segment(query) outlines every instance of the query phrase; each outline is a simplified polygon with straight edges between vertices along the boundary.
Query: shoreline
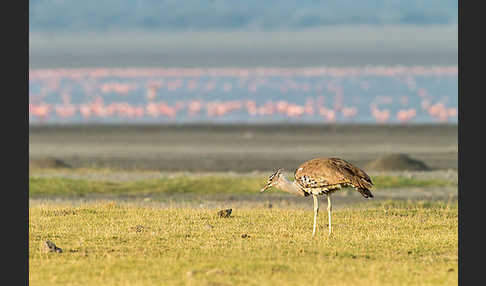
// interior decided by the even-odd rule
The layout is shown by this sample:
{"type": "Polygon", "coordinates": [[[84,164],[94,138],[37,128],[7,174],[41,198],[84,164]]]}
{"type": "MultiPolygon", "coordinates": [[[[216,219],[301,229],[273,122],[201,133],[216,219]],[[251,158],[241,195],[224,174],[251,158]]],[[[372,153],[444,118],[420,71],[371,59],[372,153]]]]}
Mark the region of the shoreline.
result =
{"type": "Polygon", "coordinates": [[[458,125],[332,125],[328,124],[316,125],[296,125],[290,124],[268,125],[240,125],[193,124],[189,125],[69,125],[29,126],[29,161],[47,157],[59,159],[73,168],[110,168],[128,170],[151,170],[169,172],[221,172],[233,171],[239,173],[258,171],[270,171],[280,167],[290,171],[306,160],[317,157],[341,157],[358,166],[363,166],[383,155],[394,153],[403,153],[422,161],[434,170],[457,169],[458,163],[458,125]]]}

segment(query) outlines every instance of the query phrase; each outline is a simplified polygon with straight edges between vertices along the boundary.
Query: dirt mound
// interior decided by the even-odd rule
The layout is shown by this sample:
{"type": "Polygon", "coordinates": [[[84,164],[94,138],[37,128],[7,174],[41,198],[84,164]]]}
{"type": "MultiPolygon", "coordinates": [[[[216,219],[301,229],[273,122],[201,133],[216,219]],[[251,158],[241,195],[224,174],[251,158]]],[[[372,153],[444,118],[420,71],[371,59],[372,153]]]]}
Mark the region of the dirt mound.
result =
{"type": "Polygon", "coordinates": [[[389,154],[381,157],[371,162],[366,165],[365,169],[381,171],[393,171],[414,170],[418,171],[423,170],[431,170],[431,168],[427,166],[424,162],[414,159],[410,157],[406,154],[389,154]]]}
{"type": "Polygon", "coordinates": [[[29,159],[29,167],[32,168],[71,168],[71,166],[70,166],[63,161],[55,158],[47,157],[49,158],[43,158],[29,159]]]}

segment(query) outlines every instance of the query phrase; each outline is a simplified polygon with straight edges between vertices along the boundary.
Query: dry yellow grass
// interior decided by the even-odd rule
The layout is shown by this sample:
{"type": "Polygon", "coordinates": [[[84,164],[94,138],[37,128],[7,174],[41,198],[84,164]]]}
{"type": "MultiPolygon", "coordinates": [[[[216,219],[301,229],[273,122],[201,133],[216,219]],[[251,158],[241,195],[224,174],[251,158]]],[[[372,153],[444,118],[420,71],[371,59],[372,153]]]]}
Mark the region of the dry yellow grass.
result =
{"type": "Polygon", "coordinates": [[[70,205],[36,204],[29,208],[29,279],[31,285],[457,285],[458,277],[457,203],[391,202],[368,203],[363,207],[343,209],[333,212],[333,237],[327,237],[327,212],[320,212],[317,236],[311,239],[313,210],[255,209],[234,209],[231,218],[218,218],[216,209],[166,209],[118,204],[113,202],[86,203],[75,207],[70,205]],[[46,253],[41,245],[48,239],[63,249],[63,253],[46,253]]]}

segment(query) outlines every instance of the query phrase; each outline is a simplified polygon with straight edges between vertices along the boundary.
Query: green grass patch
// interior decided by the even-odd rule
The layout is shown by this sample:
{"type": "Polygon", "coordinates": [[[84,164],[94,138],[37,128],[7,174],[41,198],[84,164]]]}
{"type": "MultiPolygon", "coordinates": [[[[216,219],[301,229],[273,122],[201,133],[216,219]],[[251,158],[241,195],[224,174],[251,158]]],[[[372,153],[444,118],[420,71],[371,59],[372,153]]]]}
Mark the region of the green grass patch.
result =
{"type": "Polygon", "coordinates": [[[407,187],[436,187],[453,186],[458,185],[451,181],[442,180],[438,179],[433,179],[423,180],[404,177],[398,176],[373,176],[372,180],[376,188],[384,188],[407,187]]]}
{"type": "Polygon", "coordinates": [[[263,209],[234,209],[231,218],[219,218],[215,209],[185,209],[145,207],[110,202],[84,203],[74,207],[68,204],[48,205],[37,204],[29,207],[29,281],[31,285],[324,285],[458,285],[458,269],[457,204],[417,202],[375,202],[366,209],[349,208],[333,212],[333,236],[327,237],[327,212],[319,213],[316,237],[312,238],[313,211],[309,210],[263,209]],[[48,239],[63,249],[62,253],[45,252],[42,245],[48,239]]]}
{"type": "MultiPolygon", "coordinates": [[[[55,177],[29,177],[29,192],[30,196],[47,196],[52,195],[75,196],[82,196],[92,194],[127,195],[151,195],[174,194],[188,193],[195,194],[215,194],[219,193],[240,194],[248,194],[255,193],[263,187],[266,182],[266,178],[262,177],[217,177],[207,176],[201,177],[182,176],[163,179],[147,179],[135,181],[127,181],[119,182],[96,180],[63,178],[55,177]]],[[[381,176],[372,177],[376,188],[418,187],[449,186],[454,184],[452,182],[437,180],[419,180],[401,177],[381,176]]]]}

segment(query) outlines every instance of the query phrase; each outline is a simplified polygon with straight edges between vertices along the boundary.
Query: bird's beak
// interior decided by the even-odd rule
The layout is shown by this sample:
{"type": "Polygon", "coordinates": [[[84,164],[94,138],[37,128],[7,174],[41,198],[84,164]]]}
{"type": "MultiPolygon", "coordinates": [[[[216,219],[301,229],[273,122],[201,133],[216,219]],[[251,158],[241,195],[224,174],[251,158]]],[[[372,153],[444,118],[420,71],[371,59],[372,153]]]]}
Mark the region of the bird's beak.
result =
{"type": "Polygon", "coordinates": [[[260,190],[260,192],[263,192],[269,188],[270,188],[270,184],[267,184],[265,187],[260,190]]]}

